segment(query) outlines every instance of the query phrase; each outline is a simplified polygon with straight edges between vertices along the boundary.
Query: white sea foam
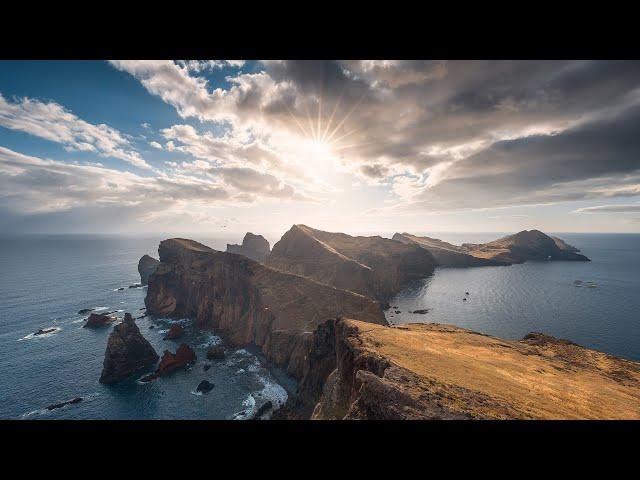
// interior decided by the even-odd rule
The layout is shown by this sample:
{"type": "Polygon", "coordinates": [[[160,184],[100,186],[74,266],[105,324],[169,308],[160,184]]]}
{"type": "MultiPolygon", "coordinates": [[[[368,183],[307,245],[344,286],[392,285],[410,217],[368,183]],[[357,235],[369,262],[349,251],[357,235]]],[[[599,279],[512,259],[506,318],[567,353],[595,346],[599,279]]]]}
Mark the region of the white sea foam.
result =
{"type": "Polygon", "coordinates": [[[103,311],[108,309],[109,308],[104,306],[98,306],[100,307],[95,307],[94,306],[93,311],[103,311]]]}

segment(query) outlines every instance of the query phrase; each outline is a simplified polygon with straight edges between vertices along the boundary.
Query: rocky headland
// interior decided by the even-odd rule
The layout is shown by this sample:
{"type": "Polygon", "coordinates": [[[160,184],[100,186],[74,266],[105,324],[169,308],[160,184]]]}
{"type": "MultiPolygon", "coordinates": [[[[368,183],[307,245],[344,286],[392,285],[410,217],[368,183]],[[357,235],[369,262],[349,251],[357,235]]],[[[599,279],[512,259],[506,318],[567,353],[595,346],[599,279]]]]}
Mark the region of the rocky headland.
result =
{"type": "Polygon", "coordinates": [[[432,273],[436,264],[434,257],[430,252],[418,246],[376,236],[371,237],[357,236],[320,231],[304,225],[295,225],[275,244],[266,264],[278,270],[303,276],[340,289],[352,291],[384,302],[400,291],[403,286],[413,280],[426,277],[432,273]]]}
{"type": "Polygon", "coordinates": [[[250,232],[247,232],[241,245],[235,244],[227,244],[226,252],[230,253],[239,254],[259,262],[264,263],[270,253],[270,244],[263,236],[254,234],[250,232]]]}
{"type": "Polygon", "coordinates": [[[159,247],[160,265],[150,277],[145,303],[148,313],[172,317],[196,317],[196,327],[214,330],[233,345],[256,345],[263,351],[269,361],[284,368],[296,378],[301,378],[309,341],[315,328],[329,318],[340,316],[353,316],[372,323],[387,324],[378,302],[362,295],[325,285],[308,278],[279,271],[242,256],[214,250],[195,241],[183,239],[170,239],[161,242],[159,247]]]}
{"type": "Polygon", "coordinates": [[[123,322],[115,326],[108,339],[100,382],[107,384],[114,383],[128,376],[137,371],[155,364],[159,357],[153,347],[143,336],[131,315],[126,312],[123,322]]]}
{"type": "Polygon", "coordinates": [[[141,281],[141,285],[147,285],[149,276],[155,271],[160,261],[146,254],[139,259],[138,265],[138,271],[140,275],[141,281]]]}
{"type": "Polygon", "coordinates": [[[522,263],[528,260],[551,260],[590,261],[587,257],[578,253],[580,250],[568,244],[561,239],[549,236],[538,230],[526,230],[513,234],[485,244],[476,244],[466,243],[458,246],[434,238],[417,236],[407,233],[395,233],[392,239],[405,243],[410,243],[418,245],[432,253],[439,266],[446,267],[486,266],[507,265],[522,263]]]}
{"type": "Polygon", "coordinates": [[[505,340],[449,325],[429,324],[410,324],[392,327],[372,324],[349,319],[336,319],[320,326],[315,333],[298,398],[298,415],[315,419],[640,419],[640,363],[624,360],[562,340],[537,333],[529,334],[519,341],[505,340]]]}

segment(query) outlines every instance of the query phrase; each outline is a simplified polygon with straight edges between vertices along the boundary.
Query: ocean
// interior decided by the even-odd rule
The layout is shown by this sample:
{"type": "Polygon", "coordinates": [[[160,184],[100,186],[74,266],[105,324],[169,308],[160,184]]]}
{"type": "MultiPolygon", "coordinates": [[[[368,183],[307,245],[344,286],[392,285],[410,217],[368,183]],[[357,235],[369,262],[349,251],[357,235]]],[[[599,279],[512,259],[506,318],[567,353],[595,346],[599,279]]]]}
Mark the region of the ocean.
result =
{"type": "MultiPolygon", "coordinates": [[[[207,361],[204,354],[209,344],[221,342],[214,332],[196,332],[190,319],[140,319],[135,322],[160,355],[166,348],[174,352],[179,342],[165,341],[162,337],[173,321],[180,321],[187,329],[186,342],[195,348],[199,360],[189,369],[143,385],[137,381],[145,372],[110,387],[98,383],[110,327],[97,330],[82,329],[84,315],[76,313],[84,308],[140,315],[147,288],[127,288],[138,282],[137,261],[145,252],[157,258],[158,238],[111,236],[42,236],[0,237],[0,419],[246,419],[267,400],[276,405],[284,403],[293,384],[279,371],[267,368],[259,355],[246,349],[229,349],[226,360],[207,361]],[[216,385],[210,393],[198,396],[194,389],[203,378],[216,385]],[[50,411],[45,406],[65,401],[82,396],[83,402],[50,411]],[[40,328],[56,328],[55,332],[39,336],[31,335],[40,328]],[[205,363],[212,365],[205,373],[205,363]]],[[[529,262],[515,266],[454,269],[437,269],[433,276],[410,285],[390,303],[397,308],[386,313],[392,323],[433,322],[454,324],[488,334],[517,339],[532,331],[540,331],[628,359],[640,360],[640,235],[559,234],[556,234],[582,250],[593,262],[529,262]],[[574,280],[595,281],[597,288],[574,287],[574,280]],[[423,308],[430,309],[424,316],[408,312],[423,308]]],[[[501,236],[494,234],[438,234],[438,238],[455,243],[488,241],[501,236]]],[[[213,248],[224,249],[226,243],[239,243],[239,237],[227,238],[195,238],[213,248]]]]}

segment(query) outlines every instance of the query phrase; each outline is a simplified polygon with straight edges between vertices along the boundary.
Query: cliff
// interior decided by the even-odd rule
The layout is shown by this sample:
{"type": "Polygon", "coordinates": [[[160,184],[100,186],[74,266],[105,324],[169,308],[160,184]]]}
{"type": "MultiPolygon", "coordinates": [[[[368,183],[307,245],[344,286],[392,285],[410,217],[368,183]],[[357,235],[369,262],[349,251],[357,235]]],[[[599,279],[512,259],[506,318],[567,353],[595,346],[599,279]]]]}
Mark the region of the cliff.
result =
{"type": "Polygon", "coordinates": [[[432,273],[436,262],[429,252],[415,245],[406,244],[377,236],[373,237],[355,237],[340,233],[331,233],[313,229],[303,225],[295,225],[275,244],[266,264],[276,269],[307,277],[317,281],[340,289],[349,290],[384,302],[401,290],[402,286],[413,280],[425,277],[432,273]]]}
{"type": "Polygon", "coordinates": [[[435,259],[438,266],[447,267],[464,267],[509,265],[509,263],[493,259],[474,256],[468,252],[465,248],[448,243],[441,240],[428,237],[423,237],[412,235],[408,233],[395,233],[392,239],[407,244],[415,244],[429,251],[435,259]]]}
{"type": "Polygon", "coordinates": [[[159,264],[159,260],[156,259],[146,254],[140,258],[138,265],[138,271],[140,275],[142,285],[147,285],[149,276],[153,273],[159,264]]]}
{"type": "Polygon", "coordinates": [[[394,327],[381,326],[348,319],[328,321],[314,333],[299,396],[313,419],[640,419],[640,363],[623,360],[562,340],[536,333],[530,334],[520,341],[505,340],[446,325],[428,324],[412,324],[394,327]]]}
{"type": "Polygon", "coordinates": [[[330,318],[342,315],[355,316],[371,323],[387,324],[378,304],[370,298],[324,285],[309,279],[275,270],[242,256],[214,250],[191,240],[181,239],[170,239],[161,242],[159,248],[160,264],[150,278],[145,303],[148,313],[176,317],[194,316],[199,328],[214,329],[228,341],[236,345],[254,344],[262,349],[268,360],[284,368],[291,374],[300,379],[312,333],[318,325],[330,318]]]}
{"type": "Polygon", "coordinates": [[[569,245],[561,239],[549,236],[537,230],[527,230],[484,244],[473,244],[467,243],[457,246],[434,238],[417,236],[407,233],[395,233],[393,239],[400,242],[417,245],[429,251],[434,257],[438,265],[444,267],[462,267],[510,265],[516,263],[522,263],[528,260],[556,260],[589,261],[587,257],[578,253],[579,249],[569,245]]]}
{"type": "Polygon", "coordinates": [[[264,263],[270,252],[270,246],[268,241],[261,235],[254,235],[253,233],[247,232],[241,245],[235,244],[227,244],[226,252],[243,255],[259,262],[264,263]]]}
{"type": "Polygon", "coordinates": [[[538,230],[525,230],[485,244],[462,244],[474,256],[512,263],[522,263],[528,260],[558,260],[581,261],[590,261],[587,257],[578,253],[578,249],[567,244],[561,239],[551,237],[538,230]]]}

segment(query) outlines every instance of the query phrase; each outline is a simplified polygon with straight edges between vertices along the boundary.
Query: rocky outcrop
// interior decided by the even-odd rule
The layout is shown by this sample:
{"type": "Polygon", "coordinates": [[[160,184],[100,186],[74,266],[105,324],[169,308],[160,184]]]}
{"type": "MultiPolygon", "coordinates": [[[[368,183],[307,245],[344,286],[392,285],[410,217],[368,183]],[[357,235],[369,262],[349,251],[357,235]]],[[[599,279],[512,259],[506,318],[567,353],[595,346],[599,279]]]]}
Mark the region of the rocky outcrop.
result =
{"type": "Polygon", "coordinates": [[[476,244],[466,243],[459,246],[429,237],[421,237],[405,233],[395,233],[392,239],[405,243],[416,244],[432,253],[438,265],[444,267],[462,267],[510,265],[516,263],[522,263],[528,260],[557,260],[590,261],[586,256],[579,254],[579,250],[556,237],[551,237],[537,230],[524,231],[484,244],[476,244]]]}
{"type": "Polygon", "coordinates": [[[173,324],[170,328],[165,337],[163,338],[166,340],[175,340],[181,338],[184,334],[184,329],[178,324],[173,324]]]}
{"type": "Polygon", "coordinates": [[[83,326],[83,328],[91,328],[93,329],[102,327],[107,325],[117,320],[116,318],[109,314],[100,314],[92,313],[88,318],[86,322],[83,326]]]}
{"type": "Polygon", "coordinates": [[[429,252],[413,244],[406,244],[377,236],[371,237],[355,237],[340,233],[331,233],[313,229],[304,225],[294,225],[274,246],[271,254],[267,260],[267,265],[282,271],[297,274],[340,289],[352,291],[384,302],[400,291],[403,286],[412,280],[426,277],[432,273],[435,265],[435,260],[429,252]]]}
{"type": "Polygon", "coordinates": [[[154,374],[155,377],[163,376],[177,370],[182,369],[195,362],[197,358],[194,350],[186,344],[182,343],[176,350],[175,354],[166,349],[154,374]]]}
{"type": "Polygon", "coordinates": [[[149,276],[154,273],[156,269],[160,262],[156,259],[150,256],[145,254],[140,259],[138,265],[138,271],[140,275],[142,285],[147,285],[149,276]]]}
{"type": "Polygon", "coordinates": [[[320,326],[314,334],[298,397],[298,410],[306,410],[305,415],[315,419],[640,419],[640,364],[585,348],[568,341],[536,333],[527,335],[522,341],[504,340],[453,326],[433,324],[411,324],[395,327],[379,326],[348,319],[337,319],[320,326]]]}
{"type": "Polygon", "coordinates": [[[590,261],[587,257],[578,253],[578,249],[567,244],[559,238],[553,238],[538,230],[526,230],[485,244],[463,244],[462,246],[468,250],[474,256],[496,260],[509,263],[522,263],[528,260],[558,260],[581,261],[590,261]]]}
{"type": "Polygon", "coordinates": [[[501,266],[508,265],[508,262],[501,261],[494,259],[478,257],[474,256],[462,247],[451,244],[438,239],[427,237],[421,237],[405,233],[395,233],[392,239],[407,244],[415,244],[425,249],[431,253],[435,259],[438,266],[445,267],[465,267],[488,266],[501,266]]]}
{"type": "Polygon", "coordinates": [[[118,381],[141,369],[146,368],[154,364],[159,358],[153,347],[141,334],[131,315],[126,313],[123,322],[115,326],[108,339],[103,366],[103,370],[100,379],[100,383],[110,384],[118,381]]]}
{"type": "Polygon", "coordinates": [[[268,241],[261,235],[254,235],[253,233],[247,232],[243,240],[242,245],[232,244],[227,244],[227,252],[242,255],[259,262],[264,263],[270,252],[270,246],[268,241]]]}
{"type": "Polygon", "coordinates": [[[155,273],[151,275],[145,302],[147,313],[176,317],[195,317],[197,328],[214,329],[233,345],[255,345],[262,349],[268,360],[279,366],[283,366],[290,374],[300,378],[312,333],[318,325],[330,318],[342,315],[355,316],[372,323],[387,324],[378,302],[366,297],[321,284],[310,279],[275,270],[242,256],[217,251],[191,240],[172,239],[161,242],[159,247],[160,263],[155,273]]]}

